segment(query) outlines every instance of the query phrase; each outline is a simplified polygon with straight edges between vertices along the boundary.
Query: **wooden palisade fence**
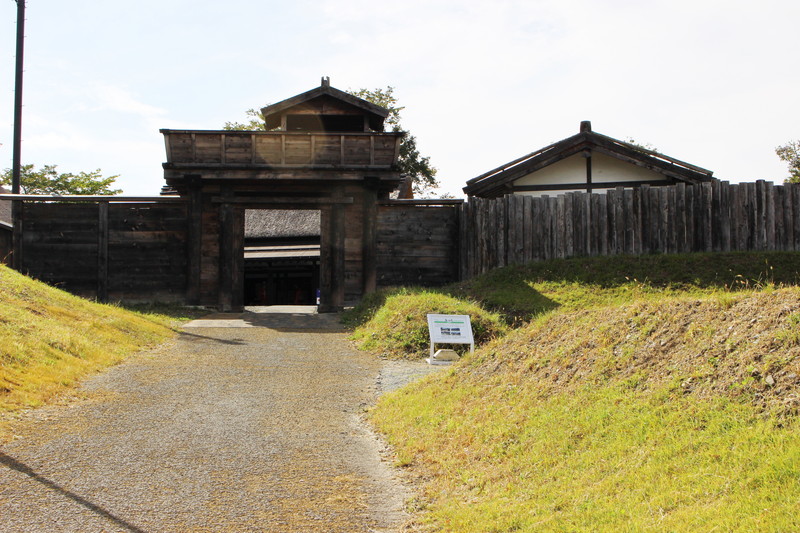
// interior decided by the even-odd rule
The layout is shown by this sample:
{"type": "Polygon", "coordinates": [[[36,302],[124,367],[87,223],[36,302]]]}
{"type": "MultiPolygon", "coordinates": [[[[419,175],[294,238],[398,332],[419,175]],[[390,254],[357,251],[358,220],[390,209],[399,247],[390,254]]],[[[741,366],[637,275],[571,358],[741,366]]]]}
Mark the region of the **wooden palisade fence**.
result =
{"type": "Polygon", "coordinates": [[[737,184],[716,181],[697,185],[678,184],[669,186],[609,190],[606,195],[578,192],[551,197],[509,196],[493,199],[470,198],[460,209],[460,278],[466,279],[494,268],[533,261],[567,257],[630,254],[777,250],[800,251],[800,184],[775,185],[764,181],[737,184]]]}

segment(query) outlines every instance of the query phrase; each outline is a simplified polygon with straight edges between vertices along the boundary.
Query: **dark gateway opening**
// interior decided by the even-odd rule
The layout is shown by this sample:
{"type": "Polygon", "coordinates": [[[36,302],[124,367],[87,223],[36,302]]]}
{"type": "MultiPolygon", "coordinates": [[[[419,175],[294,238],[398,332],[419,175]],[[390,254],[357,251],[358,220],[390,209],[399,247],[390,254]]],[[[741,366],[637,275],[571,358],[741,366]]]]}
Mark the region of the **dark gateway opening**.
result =
{"type": "Polygon", "coordinates": [[[244,262],[245,266],[244,289],[244,305],[249,306],[286,305],[313,305],[318,303],[320,283],[320,212],[316,210],[257,210],[247,209],[245,215],[244,262]]]}

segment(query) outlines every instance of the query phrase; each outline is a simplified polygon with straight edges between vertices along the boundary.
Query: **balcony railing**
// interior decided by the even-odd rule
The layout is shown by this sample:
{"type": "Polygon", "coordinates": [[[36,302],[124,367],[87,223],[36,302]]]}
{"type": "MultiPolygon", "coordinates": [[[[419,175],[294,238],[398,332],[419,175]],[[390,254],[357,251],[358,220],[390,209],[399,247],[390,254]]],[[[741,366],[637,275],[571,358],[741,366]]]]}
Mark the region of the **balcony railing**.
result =
{"type": "Polygon", "coordinates": [[[381,133],[328,133],[282,132],[218,131],[194,131],[161,129],[166,141],[167,165],[250,166],[268,167],[359,168],[376,168],[389,169],[395,165],[399,156],[399,147],[403,132],[381,133]]]}

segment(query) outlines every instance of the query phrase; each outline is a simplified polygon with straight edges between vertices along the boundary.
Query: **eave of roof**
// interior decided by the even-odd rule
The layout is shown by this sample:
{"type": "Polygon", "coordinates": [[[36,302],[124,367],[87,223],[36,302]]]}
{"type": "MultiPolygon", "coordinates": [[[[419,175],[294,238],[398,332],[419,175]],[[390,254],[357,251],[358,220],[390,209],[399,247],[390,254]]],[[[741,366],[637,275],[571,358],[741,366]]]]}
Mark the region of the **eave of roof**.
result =
{"type": "Polygon", "coordinates": [[[589,129],[521,157],[469,180],[463,190],[469,195],[491,194],[522,177],[573,155],[587,150],[598,152],[659,173],[676,180],[692,183],[698,183],[712,180],[712,171],[685,162],[678,159],[594,132],[589,129]]]}

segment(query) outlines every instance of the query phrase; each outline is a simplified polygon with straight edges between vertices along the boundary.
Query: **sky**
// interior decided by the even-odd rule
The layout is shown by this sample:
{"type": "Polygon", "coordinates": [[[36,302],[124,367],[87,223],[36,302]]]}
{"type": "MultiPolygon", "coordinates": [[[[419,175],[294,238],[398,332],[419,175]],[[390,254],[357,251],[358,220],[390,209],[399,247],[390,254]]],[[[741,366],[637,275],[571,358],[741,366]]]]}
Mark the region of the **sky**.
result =
{"type": "MultiPolygon", "coordinates": [[[[157,195],[163,183],[164,142],[159,129],[220,129],[226,121],[244,121],[246,110],[277,102],[319,86],[322,75],[331,77],[331,85],[342,90],[393,86],[402,110],[402,126],[416,137],[419,150],[437,169],[442,191],[458,196],[468,179],[578,132],[580,121],[589,119],[595,132],[651,145],[662,153],[714,171],[714,177],[735,182],[763,179],[780,182],[789,174],[774,148],[800,138],[800,73],[796,59],[800,44],[798,0],[649,0],[405,0],[401,2],[310,0],[225,0],[148,0],[101,2],[85,0],[27,0],[22,133],[22,163],[56,164],[62,173],[101,169],[104,175],[119,175],[116,185],[129,195],[157,195]]],[[[0,169],[12,167],[16,1],[0,0],[0,169]]]]}

